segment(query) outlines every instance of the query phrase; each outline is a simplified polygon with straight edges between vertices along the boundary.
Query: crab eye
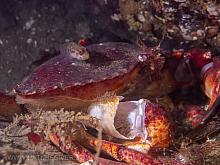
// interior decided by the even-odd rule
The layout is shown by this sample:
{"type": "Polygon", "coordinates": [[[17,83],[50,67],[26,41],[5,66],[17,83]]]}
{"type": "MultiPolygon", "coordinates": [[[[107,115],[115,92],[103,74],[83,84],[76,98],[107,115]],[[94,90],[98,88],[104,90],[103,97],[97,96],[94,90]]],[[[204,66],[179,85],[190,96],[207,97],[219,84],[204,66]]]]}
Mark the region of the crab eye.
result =
{"type": "Polygon", "coordinates": [[[78,51],[79,54],[83,54],[83,51],[81,50],[78,51]]]}
{"type": "Polygon", "coordinates": [[[83,54],[87,51],[84,49],[80,49],[79,52],[81,54],[83,54]]]}

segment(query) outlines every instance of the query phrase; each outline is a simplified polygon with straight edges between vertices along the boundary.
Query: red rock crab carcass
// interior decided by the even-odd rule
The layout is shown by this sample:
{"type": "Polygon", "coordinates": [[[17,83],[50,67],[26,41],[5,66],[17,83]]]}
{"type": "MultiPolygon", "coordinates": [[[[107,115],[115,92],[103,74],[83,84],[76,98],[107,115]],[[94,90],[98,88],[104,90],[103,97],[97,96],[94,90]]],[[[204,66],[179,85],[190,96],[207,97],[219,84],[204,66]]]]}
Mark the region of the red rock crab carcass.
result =
{"type": "MultiPolygon", "coordinates": [[[[158,49],[154,48],[145,49],[126,43],[104,43],[87,46],[86,48],[70,43],[61,48],[61,54],[51,59],[37,68],[14,89],[14,94],[18,104],[23,104],[32,112],[40,108],[44,110],[51,110],[63,108],[66,110],[72,110],[80,112],[88,113],[90,117],[83,117],[78,121],[68,121],[67,126],[63,119],[61,123],[65,125],[64,130],[66,134],[61,136],[52,129],[45,133],[53,143],[60,147],[63,151],[73,155],[78,161],[82,163],[89,160],[93,160],[93,156],[85,149],[81,145],[88,147],[96,147],[96,143],[100,141],[86,132],[81,125],[84,125],[98,129],[101,127],[106,134],[122,140],[121,144],[117,144],[109,141],[103,141],[102,150],[117,160],[130,163],[134,162],[145,163],[149,162],[153,163],[159,161],[139,151],[147,152],[150,146],[161,147],[166,147],[170,145],[171,141],[171,127],[165,111],[161,108],[145,100],[135,102],[119,103],[120,98],[116,95],[126,95],[135,91],[140,85],[136,87],[136,85],[141,83],[146,86],[151,82],[154,76],[158,74],[163,66],[164,60],[160,55],[158,49]],[[115,128],[114,120],[117,113],[131,119],[129,124],[137,126],[130,130],[131,135],[127,136],[123,135],[115,128]],[[69,136],[67,131],[68,125],[75,126],[76,132],[73,136],[69,136]],[[97,125],[92,121],[86,121],[92,117],[98,120],[97,125]],[[136,140],[130,140],[137,136],[141,136],[136,140]],[[123,109],[123,104],[127,107],[131,109],[123,109]],[[76,138],[78,141],[74,139],[80,135],[81,138],[76,138]],[[61,137],[66,137],[64,142],[61,137]],[[93,139],[93,145],[90,144],[93,139]],[[130,158],[129,154],[133,155],[130,158]],[[67,139],[71,141],[65,141],[67,139]]],[[[59,122],[53,125],[59,125],[59,122]]]]}
{"type": "MultiPolygon", "coordinates": [[[[24,104],[32,112],[39,108],[46,110],[43,114],[44,124],[48,126],[44,131],[48,138],[64,152],[70,154],[76,158],[78,162],[83,163],[89,161],[95,161],[96,157],[85,148],[94,148],[98,147],[101,151],[119,161],[136,164],[163,164],[167,159],[167,164],[185,164],[171,157],[161,160],[147,154],[148,150],[152,147],[161,148],[168,147],[172,141],[171,126],[165,110],[159,106],[143,99],[138,101],[119,102],[121,98],[116,95],[121,95],[126,97],[150,85],[155,76],[160,72],[164,61],[160,56],[158,49],[154,48],[143,49],[127,43],[105,43],[92,45],[85,47],[79,47],[75,44],[68,44],[61,48],[61,54],[35,69],[31,75],[26,78],[15,88],[14,92],[17,103],[24,104]],[[102,129],[106,135],[111,136],[112,140],[105,137],[101,140],[91,135],[85,130],[85,126],[94,128],[98,130],[102,129]],[[68,110],[73,110],[80,113],[71,113],[73,111],[47,111],[61,108],[68,110]],[[70,113],[69,118],[60,119],[59,115],[70,113]],[[45,119],[49,116],[54,116],[55,113],[55,118],[45,119]],[[82,115],[81,111],[86,113],[82,115]]],[[[99,158],[98,163],[105,163],[108,161],[99,158]]],[[[146,97],[145,89],[141,97],[146,97]]],[[[194,62],[198,62],[191,56],[190,59],[194,62]]],[[[203,65],[207,65],[206,61],[203,65]]],[[[5,115],[5,112],[1,114],[5,115]]]]}

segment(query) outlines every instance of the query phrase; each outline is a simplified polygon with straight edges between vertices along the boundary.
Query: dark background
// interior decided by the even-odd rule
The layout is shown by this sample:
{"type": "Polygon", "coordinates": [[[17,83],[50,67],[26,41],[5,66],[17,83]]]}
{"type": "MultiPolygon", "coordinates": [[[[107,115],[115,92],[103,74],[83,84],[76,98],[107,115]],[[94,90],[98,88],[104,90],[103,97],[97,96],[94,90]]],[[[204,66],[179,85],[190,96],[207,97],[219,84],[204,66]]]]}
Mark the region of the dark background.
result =
{"type": "MultiPolygon", "coordinates": [[[[112,11],[111,6],[108,6],[107,10],[103,0],[98,1],[86,0],[0,0],[0,91],[5,91],[10,90],[36,67],[45,61],[54,56],[59,49],[59,45],[65,42],[70,41],[78,42],[79,39],[84,38],[91,38],[93,42],[116,41],[123,40],[123,35],[126,39],[126,31],[120,29],[127,29],[112,22],[109,15],[112,11]]],[[[114,1],[110,2],[114,5],[114,1]]]]}

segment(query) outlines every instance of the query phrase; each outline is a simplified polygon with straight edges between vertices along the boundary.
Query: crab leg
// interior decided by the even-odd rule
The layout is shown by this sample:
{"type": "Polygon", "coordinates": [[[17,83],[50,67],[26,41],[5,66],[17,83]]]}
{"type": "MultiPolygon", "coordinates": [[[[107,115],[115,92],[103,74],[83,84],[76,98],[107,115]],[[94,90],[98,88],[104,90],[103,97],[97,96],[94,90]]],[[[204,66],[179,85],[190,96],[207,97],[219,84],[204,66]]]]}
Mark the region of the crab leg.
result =
{"type": "Polygon", "coordinates": [[[73,156],[80,163],[92,162],[95,160],[95,156],[91,154],[88,150],[78,144],[81,143],[85,146],[93,149],[99,147],[100,141],[101,143],[101,151],[109,155],[115,159],[119,161],[124,161],[122,162],[118,162],[104,159],[99,157],[97,160],[97,164],[100,165],[106,165],[104,164],[113,165],[124,165],[127,163],[132,164],[149,165],[164,165],[162,164],[171,165],[175,164],[178,165],[187,165],[190,163],[185,163],[180,161],[176,158],[171,156],[172,157],[163,156],[165,157],[159,157],[157,158],[150,155],[139,152],[135,150],[131,149],[124,145],[106,141],[95,138],[85,132],[81,132],[76,138],[76,141],[72,140],[71,143],[64,143],[60,142],[60,138],[56,135],[54,134],[50,134],[49,136],[51,141],[57,146],[64,152],[73,156]]]}
{"type": "Polygon", "coordinates": [[[95,148],[99,147],[100,142],[101,144],[101,151],[102,151],[108,155],[119,161],[123,161],[127,163],[134,164],[146,164],[151,165],[160,164],[160,163],[157,159],[152,157],[153,156],[148,155],[132,149],[128,148],[130,146],[122,145],[124,144],[119,144],[103,140],[100,140],[90,135],[85,132],[84,131],[82,136],[82,132],[76,139],[78,142],[90,148],[95,148]]]}
{"type": "MultiPolygon", "coordinates": [[[[92,162],[95,160],[95,156],[91,153],[85,148],[83,147],[77,142],[73,140],[69,141],[65,140],[64,144],[56,134],[50,134],[49,137],[51,141],[65,153],[72,155],[79,163],[92,162]]],[[[126,163],[111,161],[112,160],[108,160],[101,158],[99,158],[97,159],[98,165],[103,165],[107,164],[111,165],[123,165],[126,163]]]]}
{"type": "Polygon", "coordinates": [[[155,164],[159,164],[158,160],[148,155],[132,149],[128,147],[148,147],[149,150],[149,145],[142,145],[137,146],[138,142],[133,142],[135,143],[130,142],[126,144],[119,144],[99,139],[92,136],[86,132],[82,126],[75,127],[74,132],[72,132],[71,128],[75,125],[71,122],[66,123],[61,123],[58,125],[54,125],[50,131],[46,131],[45,133],[54,144],[59,147],[62,151],[71,155],[80,163],[95,160],[95,157],[86,149],[81,146],[82,145],[87,148],[91,148],[92,149],[100,147],[100,151],[102,151],[108,155],[119,161],[123,161],[127,163],[136,164],[150,164],[154,165],[155,164]],[[61,128],[60,132],[59,128],[61,128]]]}
{"type": "Polygon", "coordinates": [[[58,136],[50,134],[49,136],[50,140],[64,152],[69,154],[73,156],[79,163],[83,163],[90,160],[93,160],[93,156],[88,150],[84,148],[76,142],[74,141],[68,142],[66,139],[65,143],[66,143],[64,146],[63,142],[61,142],[60,138],[58,136]]]}

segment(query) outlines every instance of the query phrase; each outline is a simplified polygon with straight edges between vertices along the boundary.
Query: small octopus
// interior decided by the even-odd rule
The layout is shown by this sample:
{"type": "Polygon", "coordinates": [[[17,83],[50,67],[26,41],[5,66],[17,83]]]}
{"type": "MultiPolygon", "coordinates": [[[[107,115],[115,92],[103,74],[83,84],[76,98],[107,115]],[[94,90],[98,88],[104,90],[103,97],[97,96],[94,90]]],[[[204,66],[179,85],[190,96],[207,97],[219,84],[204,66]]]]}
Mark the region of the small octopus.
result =
{"type": "Polygon", "coordinates": [[[61,54],[64,55],[68,55],[79,60],[88,60],[89,58],[89,54],[85,47],[82,46],[73,42],[68,42],[61,46],[60,51],[61,54]]]}

